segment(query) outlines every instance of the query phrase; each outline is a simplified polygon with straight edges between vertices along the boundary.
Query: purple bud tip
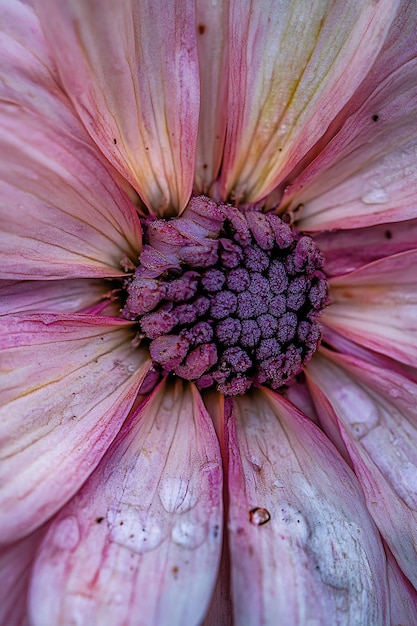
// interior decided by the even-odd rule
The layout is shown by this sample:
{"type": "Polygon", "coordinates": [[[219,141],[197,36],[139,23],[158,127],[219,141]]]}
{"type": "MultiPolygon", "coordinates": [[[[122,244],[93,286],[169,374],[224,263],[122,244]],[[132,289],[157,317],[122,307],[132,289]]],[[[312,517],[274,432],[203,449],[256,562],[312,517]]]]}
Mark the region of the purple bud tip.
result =
{"type": "Polygon", "coordinates": [[[124,317],[138,322],[142,334],[148,339],[151,358],[160,371],[192,380],[201,388],[215,386],[226,395],[237,395],[261,384],[277,389],[293,378],[316,351],[321,337],[318,318],[328,299],[326,278],[322,270],[324,260],[314,241],[306,236],[301,236],[276,216],[253,211],[244,213],[229,205],[217,204],[205,197],[194,197],[181,217],[170,220],[143,220],[145,258],[128,284],[124,317]]]}

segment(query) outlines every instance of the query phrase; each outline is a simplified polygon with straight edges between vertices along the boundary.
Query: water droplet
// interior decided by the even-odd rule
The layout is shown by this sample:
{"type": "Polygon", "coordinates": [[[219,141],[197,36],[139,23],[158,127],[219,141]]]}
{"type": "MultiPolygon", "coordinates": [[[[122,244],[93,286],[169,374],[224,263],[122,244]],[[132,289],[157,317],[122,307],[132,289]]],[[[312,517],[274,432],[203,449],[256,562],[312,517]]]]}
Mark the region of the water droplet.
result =
{"type": "Polygon", "coordinates": [[[362,438],[367,435],[370,431],[369,424],[365,422],[356,422],[351,424],[352,433],[356,439],[360,440],[362,438]]]}
{"type": "Polygon", "coordinates": [[[207,528],[205,524],[188,520],[182,520],[173,527],[171,535],[174,542],[183,547],[190,549],[195,549],[203,543],[207,535],[207,528]]]}
{"type": "Polygon", "coordinates": [[[74,550],[77,546],[80,540],[80,532],[78,522],[75,516],[70,516],[61,520],[54,526],[52,542],[57,547],[66,550],[74,550]]]}
{"type": "Polygon", "coordinates": [[[381,188],[377,188],[370,191],[364,195],[361,199],[365,204],[384,204],[389,201],[388,195],[385,190],[381,188]]]}
{"type": "Polygon", "coordinates": [[[163,542],[167,535],[161,523],[160,517],[150,512],[127,505],[121,510],[109,509],[107,516],[108,522],[111,528],[110,533],[110,540],[116,543],[138,553],[142,553],[150,551],[156,548],[163,542]]]}
{"type": "Polygon", "coordinates": [[[127,366],[127,371],[131,373],[135,372],[136,371],[136,367],[133,365],[131,364],[127,366]]]}
{"type": "Polygon", "coordinates": [[[256,507],[249,512],[250,523],[257,526],[262,525],[266,523],[271,519],[270,514],[268,510],[264,508],[256,507]]]}

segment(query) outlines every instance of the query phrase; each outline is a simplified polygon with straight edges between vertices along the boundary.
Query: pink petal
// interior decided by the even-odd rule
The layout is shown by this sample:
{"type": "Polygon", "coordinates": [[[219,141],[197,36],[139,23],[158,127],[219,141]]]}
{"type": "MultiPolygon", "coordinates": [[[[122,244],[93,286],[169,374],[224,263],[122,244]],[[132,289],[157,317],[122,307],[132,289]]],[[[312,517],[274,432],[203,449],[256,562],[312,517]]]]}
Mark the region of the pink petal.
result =
{"type": "Polygon", "coordinates": [[[49,47],[44,37],[39,21],[32,8],[28,4],[18,1],[0,0],[1,13],[0,36],[0,54],[2,61],[0,68],[0,98],[6,102],[16,104],[39,114],[43,114],[47,119],[63,126],[81,139],[86,137],[86,133],[82,125],[74,113],[71,103],[60,86],[58,73],[52,59],[49,47]]]}
{"type": "Polygon", "coordinates": [[[40,0],[35,4],[47,38],[57,62],[61,79],[89,133],[111,163],[133,186],[150,209],[156,214],[175,213],[184,208],[192,191],[199,108],[199,89],[194,10],[193,3],[149,0],[115,3],[111,0],[47,2],[40,0]]]}
{"type": "Polygon", "coordinates": [[[196,5],[197,46],[199,65],[201,97],[194,184],[196,193],[207,194],[219,171],[222,160],[227,119],[227,100],[228,78],[227,64],[228,46],[228,17],[229,3],[224,0],[210,4],[205,0],[197,0],[196,5]]]}
{"type": "Polygon", "coordinates": [[[5,626],[28,626],[27,603],[27,594],[30,577],[32,563],[44,533],[46,529],[42,528],[37,530],[26,538],[9,546],[2,548],[0,552],[0,623],[5,626]]]}
{"type": "Polygon", "coordinates": [[[3,367],[1,385],[0,433],[1,451],[0,481],[1,485],[0,528],[1,542],[12,541],[30,532],[58,510],[78,489],[95,467],[116,435],[132,404],[149,365],[146,351],[135,348],[129,343],[133,335],[130,324],[117,319],[77,315],[46,315],[3,317],[0,324],[0,345],[3,367]]]}
{"type": "MultiPolygon", "coordinates": [[[[333,351],[356,357],[380,368],[394,371],[408,378],[417,382],[417,369],[374,351],[371,351],[357,343],[348,339],[348,338],[327,326],[323,326],[323,336],[322,334],[323,345],[329,345],[333,351]]],[[[319,346],[319,350],[323,349],[319,346]]]]}
{"type": "Polygon", "coordinates": [[[5,188],[2,192],[1,212],[3,224],[2,244],[6,258],[1,263],[8,271],[8,276],[30,278],[36,277],[48,275],[109,275],[121,274],[120,259],[129,254],[134,261],[139,248],[140,232],[134,209],[117,187],[110,176],[111,168],[95,151],[87,134],[72,108],[71,104],[59,84],[57,74],[37,18],[29,6],[16,2],[2,1],[1,8],[0,55],[3,61],[0,67],[0,99],[4,101],[0,114],[2,127],[2,146],[0,160],[5,188]],[[36,213],[42,213],[42,220],[49,219],[47,227],[41,225],[36,213]],[[16,207],[16,217],[10,216],[10,205],[16,207]],[[6,102],[16,104],[18,108],[4,106],[6,102]]]}
{"type": "Polygon", "coordinates": [[[0,111],[2,129],[0,153],[1,199],[0,209],[2,240],[0,259],[3,277],[14,278],[102,277],[123,275],[121,264],[126,257],[136,260],[140,247],[140,225],[134,207],[114,182],[104,161],[89,144],[51,123],[42,115],[32,114],[22,108],[4,104],[0,111]]]}
{"type": "Polygon", "coordinates": [[[248,397],[234,399],[227,425],[229,433],[229,488],[230,498],[229,523],[235,624],[247,626],[262,624],[303,625],[309,623],[328,624],[330,615],[332,624],[387,624],[388,607],[385,586],[385,557],[378,533],[367,512],[361,490],[351,471],[317,427],[280,396],[271,392],[261,391],[248,397]]]}
{"type": "Polygon", "coordinates": [[[415,153],[417,118],[415,103],[417,95],[417,41],[415,34],[417,7],[415,3],[403,2],[384,46],[374,66],[344,111],[344,122],[340,130],[288,191],[288,199],[292,199],[292,206],[303,205],[299,223],[300,228],[313,231],[338,228],[357,228],[385,222],[392,222],[409,219],[417,215],[415,200],[417,188],[417,172],[415,166],[415,153]]]}
{"type": "Polygon", "coordinates": [[[310,420],[317,424],[318,420],[313,401],[311,395],[303,377],[303,380],[293,380],[284,393],[285,398],[295,406],[300,412],[309,417],[310,420]]]}
{"type": "Polygon", "coordinates": [[[348,273],[360,268],[361,266],[387,256],[391,256],[407,250],[415,249],[417,240],[417,218],[396,223],[383,224],[357,229],[350,229],[324,232],[315,235],[314,239],[326,259],[325,270],[327,274],[333,276],[348,273]]]}
{"type": "Polygon", "coordinates": [[[353,357],[337,355],[321,349],[321,353],[327,357],[316,355],[307,368],[308,380],[323,428],[333,440],[335,430],[339,433],[365,494],[368,508],[393,554],[402,570],[416,587],[417,581],[417,448],[416,408],[417,384],[395,372],[379,368],[353,357]]]}
{"type": "Polygon", "coordinates": [[[390,596],[391,618],[391,625],[398,625],[417,624],[417,592],[402,572],[390,551],[386,548],[387,558],[387,567],[388,581],[390,596]]]}
{"type": "Polygon", "coordinates": [[[217,440],[209,417],[194,386],[163,383],[129,420],[98,468],[77,496],[65,507],[51,527],[38,556],[33,575],[30,601],[32,626],[66,626],[75,622],[80,626],[104,623],[108,626],[151,624],[187,625],[200,623],[206,611],[216,579],[221,547],[222,495],[221,462],[217,440]]]}
{"type": "Polygon", "coordinates": [[[350,274],[332,279],[330,285],[332,304],[325,310],[321,319],[327,325],[348,338],[368,348],[396,359],[415,367],[417,356],[417,318],[415,313],[417,302],[417,287],[416,276],[417,250],[411,250],[376,261],[350,274]]]}
{"type": "Polygon", "coordinates": [[[69,313],[78,312],[102,302],[107,302],[112,296],[111,283],[102,280],[86,279],[73,279],[71,280],[43,281],[0,281],[0,315],[16,313],[69,313]]]}
{"type": "Polygon", "coordinates": [[[306,3],[302,0],[283,3],[267,0],[255,2],[238,0],[231,3],[229,34],[230,49],[228,119],[222,182],[223,195],[237,198],[245,202],[256,202],[272,191],[321,138],[360,84],[379,51],[395,13],[397,2],[383,0],[376,5],[368,3],[324,2],[317,1],[306,3]]]}

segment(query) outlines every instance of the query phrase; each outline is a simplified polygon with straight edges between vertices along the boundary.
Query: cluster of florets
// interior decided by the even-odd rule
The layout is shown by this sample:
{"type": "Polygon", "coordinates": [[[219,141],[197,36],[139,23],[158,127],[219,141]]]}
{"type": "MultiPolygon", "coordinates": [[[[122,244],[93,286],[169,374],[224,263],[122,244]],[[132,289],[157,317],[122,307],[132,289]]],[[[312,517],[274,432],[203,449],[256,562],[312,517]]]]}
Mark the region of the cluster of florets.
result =
{"type": "Polygon", "coordinates": [[[139,266],[127,286],[128,295],[123,314],[127,319],[137,320],[142,337],[148,340],[150,353],[154,363],[164,373],[171,372],[185,379],[194,381],[200,388],[215,386],[226,395],[241,394],[252,386],[265,385],[278,389],[297,374],[314,353],[321,338],[317,319],[327,300],[327,283],[322,271],[323,257],[311,238],[299,235],[276,215],[252,211],[244,213],[229,205],[219,205],[204,197],[193,198],[182,217],[170,220],[143,220],[144,244],[139,266]]]}

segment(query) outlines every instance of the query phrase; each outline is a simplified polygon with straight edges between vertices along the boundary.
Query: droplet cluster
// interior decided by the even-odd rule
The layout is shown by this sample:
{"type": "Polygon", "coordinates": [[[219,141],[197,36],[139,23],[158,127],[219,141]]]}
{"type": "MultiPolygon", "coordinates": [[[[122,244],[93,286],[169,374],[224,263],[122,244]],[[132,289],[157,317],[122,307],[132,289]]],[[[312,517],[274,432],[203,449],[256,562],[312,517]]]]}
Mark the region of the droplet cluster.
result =
{"type": "Polygon", "coordinates": [[[143,220],[144,244],[139,266],[127,286],[128,297],[123,312],[124,317],[138,322],[143,339],[148,340],[151,357],[163,373],[171,372],[185,379],[194,381],[201,388],[215,386],[226,395],[242,394],[252,386],[265,385],[274,389],[279,388],[300,372],[303,363],[309,360],[317,348],[320,340],[318,317],[327,300],[327,282],[322,271],[323,257],[311,238],[299,234],[275,215],[251,211],[244,213],[229,205],[219,205],[204,197],[195,197],[191,201],[182,217],[170,220],[143,220]]]}

